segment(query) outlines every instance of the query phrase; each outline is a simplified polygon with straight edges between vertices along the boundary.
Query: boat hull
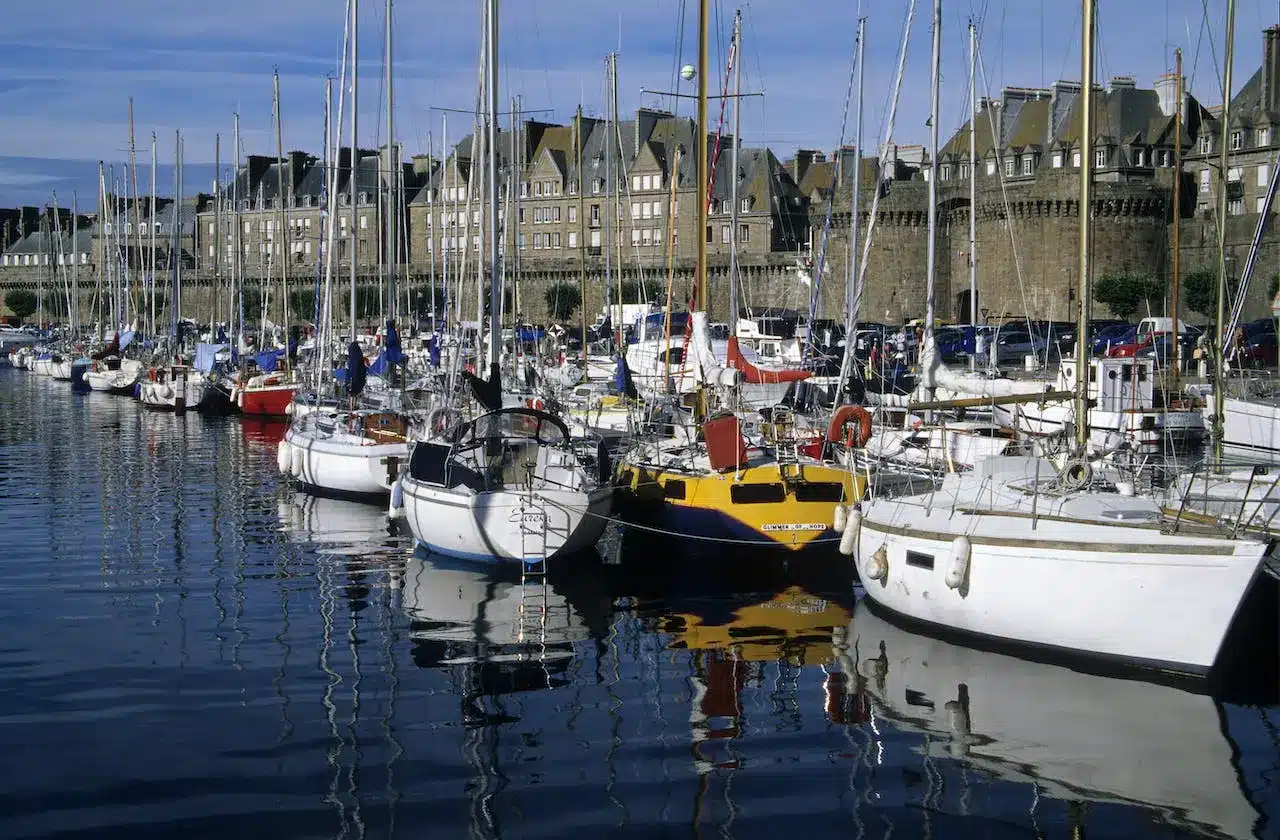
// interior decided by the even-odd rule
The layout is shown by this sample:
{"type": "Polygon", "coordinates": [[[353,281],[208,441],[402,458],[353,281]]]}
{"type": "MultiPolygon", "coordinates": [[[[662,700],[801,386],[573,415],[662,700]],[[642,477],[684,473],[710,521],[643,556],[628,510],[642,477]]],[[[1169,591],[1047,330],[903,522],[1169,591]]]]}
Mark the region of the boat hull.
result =
{"type": "Polygon", "coordinates": [[[408,443],[362,444],[353,435],[337,438],[316,435],[291,429],[281,444],[281,462],[288,456],[289,475],[305,486],[332,493],[365,496],[387,496],[398,476],[400,465],[408,459],[408,443]]]}
{"type": "MultiPolygon", "coordinates": [[[[1152,453],[1168,450],[1183,452],[1199,447],[1205,435],[1204,417],[1196,410],[1167,411],[1138,409],[1123,412],[1094,409],[1089,412],[1090,444],[1099,451],[1112,450],[1121,440],[1128,441],[1142,451],[1152,453]]],[[[1037,436],[1062,435],[1075,416],[1073,407],[1065,403],[1027,404],[1017,406],[997,405],[992,408],[994,422],[1037,436]]]]}
{"type": "Polygon", "coordinates": [[[950,631],[1060,654],[1112,661],[1121,665],[1206,675],[1213,667],[1230,626],[1259,569],[1267,547],[1256,541],[1179,537],[1154,529],[1088,524],[1045,517],[972,514],[940,504],[929,510],[888,498],[865,506],[855,547],[856,567],[869,596],[877,605],[913,621],[950,631]],[[966,553],[959,539],[966,540],[968,557],[962,583],[953,589],[946,580],[956,555],[966,553]],[[876,554],[883,549],[888,571],[875,580],[876,554]]]}
{"type": "Polygon", "coordinates": [[[1280,406],[1267,401],[1249,400],[1228,397],[1224,400],[1223,445],[1233,453],[1245,455],[1252,459],[1263,459],[1273,463],[1280,462],[1280,406]]]}
{"type": "Polygon", "coordinates": [[[413,479],[407,475],[401,479],[405,519],[418,543],[429,551],[459,559],[476,562],[520,562],[534,564],[591,548],[601,537],[611,512],[611,488],[606,487],[590,492],[544,488],[532,493],[505,490],[473,493],[463,488],[446,488],[413,479]]]}
{"type": "Polygon", "coordinates": [[[289,408],[298,387],[293,384],[261,387],[252,387],[238,390],[236,397],[236,405],[243,414],[252,416],[285,418],[289,416],[289,408]]]}

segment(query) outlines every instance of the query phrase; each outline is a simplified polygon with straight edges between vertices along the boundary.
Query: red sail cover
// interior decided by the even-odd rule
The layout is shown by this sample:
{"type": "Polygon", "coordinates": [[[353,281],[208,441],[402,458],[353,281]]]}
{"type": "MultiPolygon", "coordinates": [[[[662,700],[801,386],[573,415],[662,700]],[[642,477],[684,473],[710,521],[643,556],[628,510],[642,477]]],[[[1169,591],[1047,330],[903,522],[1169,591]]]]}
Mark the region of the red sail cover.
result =
{"type": "Polygon", "coordinates": [[[736,336],[730,336],[728,342],[726,360],[728,366],[742,371],[744,381],[751,384],[765,384],[784,383],[800,381],[808,378],[812,375],[811,371],[795,369],[771,370],[762,370],[747,360],[742,353],[736,336]]]}

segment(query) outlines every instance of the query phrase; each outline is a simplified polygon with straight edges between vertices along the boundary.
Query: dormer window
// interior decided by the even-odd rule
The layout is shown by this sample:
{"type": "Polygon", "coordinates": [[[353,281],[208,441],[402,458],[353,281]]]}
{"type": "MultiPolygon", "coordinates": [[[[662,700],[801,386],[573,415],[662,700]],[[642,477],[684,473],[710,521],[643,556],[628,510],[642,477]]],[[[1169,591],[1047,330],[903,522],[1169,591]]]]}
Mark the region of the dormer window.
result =
{"type": "Polygon", "coordinates": [[[1034,174],[1034,156],[1030,155],[1024,155],[1022,159],[1022,175],[1029,176],[1034,174]]]}
{"type": "Polygon", "coordinates": [[[1005,160],[1004,172],[1006,177],[1012,177],[1015,173],[1015,160],[1011,157],[1005,160]]]}
{"type": "Polygon", "coordinates": [[[950,165],[944,165],[940,167],[939,174],[940,180],[944,181],[949,180],[950,176],[950,165]]]}
{"type": "Polygon", "coordinates": [[[604,184],[604,180],[601,178],[597,178],[593,180],[592,190],[593,194],[598,194],[602,191],[604,184]]]}
{"type": "Polygon", "coordinates": [[[360,192],[359,195],[359,203],[362,205],[367,205],[369,202],[369,196],[367,192],[360,192]]]}
{"type": "Polygon", "coordinates": [[[996,161],[993,159],[986,162],[986,174],[989,176],[996,174],[996,161]]]}
{"type": "Polygon", "coordinates": [[[966,163],[960,165],[960,179],[968,179],[970,174],[969,165],[966,163]]]}
{"type": "Polygon", "coordinates": [[[1062,168],[1063,162],[1063,154],[1061,151],[1057,151],[1052,154],[1051,161],[1052,168],[1057,169],[1062,168]]]}
{"type": "Polygon", "coordinates": [[[740,212],[749,212],[751,208],[751,202],[750,198],[742,198],[740,202],[740,212]]]}
{"type": "Polygon", "coordinates": [[[1099,149],[1095,151],[1095,159],[1094,164],[1096,168],[1102,168],[1107,166],[1107,151],[1104,149],[1099,149]]]}
{"type": "Polygon", "coordinates": [[[1264,147],[1270,145],[1270,127],[1262,127],[1255,130],[1255,145],[1259,147],[1264,147]]]}
{"type": "Polygon", "coordinates": [[[1230,149],[1233,151],[1240,151],[1243,147],[1243,131],[1232,131],[1230,135],[1230,149]]]}
{"type": "Polygon", "coordinates": [[[1200,136],[1198,146],[1200,154],[1208,154],[1211,150],[1211,140],[1208,134],[1200,136]]]}

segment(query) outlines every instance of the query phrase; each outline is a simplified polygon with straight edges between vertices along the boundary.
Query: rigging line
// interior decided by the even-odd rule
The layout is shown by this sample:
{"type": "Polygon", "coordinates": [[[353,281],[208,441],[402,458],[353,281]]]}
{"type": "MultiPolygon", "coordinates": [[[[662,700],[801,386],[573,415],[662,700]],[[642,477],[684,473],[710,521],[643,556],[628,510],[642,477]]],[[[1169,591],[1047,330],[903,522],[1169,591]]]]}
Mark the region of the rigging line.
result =
{"type": "MultiPolygon", "coordinates": [[[[679,71],[683,64],[683,49],[685,37],[685,23],[687,16],[687,5],[686,0],[680,0],[678,12],[678,24],[676,38],[676,48],[673,52],[673,66],[669,90],[673,93],[679,92],[679,86],[681,78],[679,71]]],[[[667,97],[675,100],[668,102],[666,109],[674,114],[678,106],[679,99],[675,97],[667,97]]]]}
{"type": "MultiPolygon", "coordinates": [[[[1000,138],[996,129],[993,109],[988,109],[988,118],[997,156],[997,169],[996,173],[1001,189],[1002,205],[1004,212],[1006,225],[1010,238],[1010,242],[1018,288],[1026,316],[1029,320],[1031,310],[1028,303],[1018,247],[1013,228],[1008,186],[1005,180],[1004,169],[1005,156],[1000,150],[1000,138]]],[[[984,89],[990,91],[990,84],[986,74],[980,47],[977,51],[977,62],[984,89]]],[[[1088,165],[1082,159],[1081,166],[1088,165]]]]}

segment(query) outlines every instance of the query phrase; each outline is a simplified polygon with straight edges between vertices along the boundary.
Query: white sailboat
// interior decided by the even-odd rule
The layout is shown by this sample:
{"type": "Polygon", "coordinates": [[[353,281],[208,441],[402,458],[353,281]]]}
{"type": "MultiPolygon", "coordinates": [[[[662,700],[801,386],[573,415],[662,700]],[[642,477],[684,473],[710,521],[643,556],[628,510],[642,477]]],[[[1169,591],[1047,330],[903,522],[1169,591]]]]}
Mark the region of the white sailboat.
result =
{"type": "Polygon", "coordinates": [[[409,465],[398,486],[405,517],[414,537],[431,551],[473,561],[516,561],[533,564],[594,545],[604,531],[611,503],[611,487],[604,463],[590,474],[563,421],[537,408],[502,408],[501,359],[502,266],[498,232],[497,103],[498,10],[496,0],[488,0],[485,17],[485,185],[488,192],[488,240],[490,275],[489,316],[494,327],[488,331],[489,381],[469,377],[478,399],[490,411],[472,420],[460,422],[439,433],[433,420],[426,425],[431,436],[412,445],[409,465]]]}
{"type": "MultiPolygon", "coordinates": [[[[1168,532],[1158,503],[1094,482],[1088,463],[1077,459],[1061,471],[1042,458],[1001,456],[978,462],[972,472],[948,475],[935,492],[895,498],[874,497],[844,525],[869,597],[879,605],[920,622],[983,637],[1135,665],[1207,674],[1213,667],[1237,611],[1256,576],[1269,546],[1254,539],[1232,539],[1215,530],[1168,532]]],[[[1094,0],[1083,0],[1084,16],[1081,207],[1090,208],[1091,191],[1094,0]]],[[[1081,214],[1079,327],[1083,334],[1089,311],[1090,218],[1081,214]]],[[[940,0],[935,0],[933,146],[936,151],[940,0]]],[[[1077,382],[1075,415],[1088,418],[1086,390],[1077,382]]],[[[1087,424],[1075,427],[1077,458],[1087,450],[1087,424]]],[[[927,333],[931,333],[934,271],[930,264],[927,333]]],[[[1084,342],[1078,344],[1076,369],[1084,369],[1084,342]]]]}

